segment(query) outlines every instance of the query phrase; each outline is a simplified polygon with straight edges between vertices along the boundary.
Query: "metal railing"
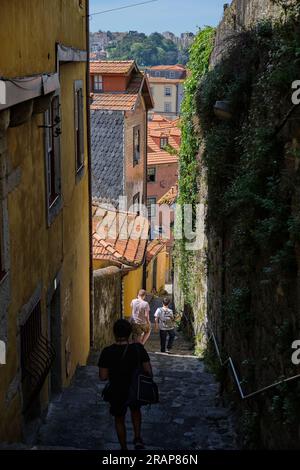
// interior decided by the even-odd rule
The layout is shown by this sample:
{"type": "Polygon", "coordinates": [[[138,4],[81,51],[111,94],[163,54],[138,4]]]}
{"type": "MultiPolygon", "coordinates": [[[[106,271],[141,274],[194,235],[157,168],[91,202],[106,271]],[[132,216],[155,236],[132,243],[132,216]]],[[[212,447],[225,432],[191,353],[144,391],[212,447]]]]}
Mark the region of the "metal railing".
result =
{"type": "Polygon", "coordinates": [[[254,392],[247,394],[245,394],[242,388],[241,381],[238,375],[232,359],[230,356],[224,361],[223,361],[221,356],[219,347],[214,333],[211,328],[207,328],[211,335],[208,338],[209,342],[212,338],[214,343],[214,344],[221,366],[225,366],[229,364],[231,369],[237,386],[242,399],[248,399],[284,383],[292,381],[298,378],[300,378],[300,374],[275,382],[265,387],[259,389],[254,392]]]}

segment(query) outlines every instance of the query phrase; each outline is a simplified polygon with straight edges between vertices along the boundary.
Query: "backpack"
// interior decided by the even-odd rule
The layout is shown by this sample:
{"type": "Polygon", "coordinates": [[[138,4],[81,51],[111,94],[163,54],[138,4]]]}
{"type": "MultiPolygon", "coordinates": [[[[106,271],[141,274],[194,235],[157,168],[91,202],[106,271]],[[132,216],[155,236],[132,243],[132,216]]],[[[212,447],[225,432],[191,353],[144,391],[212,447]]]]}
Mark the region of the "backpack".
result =
{"type": "Polygon", "coordinates": [[[160,314],[161,314],[159,319],[161,324],[164,329],[173,329],[175,325],[174,324],[174,315],[171,309],[166,310],[162,308],[160,308],[160,314]]]}

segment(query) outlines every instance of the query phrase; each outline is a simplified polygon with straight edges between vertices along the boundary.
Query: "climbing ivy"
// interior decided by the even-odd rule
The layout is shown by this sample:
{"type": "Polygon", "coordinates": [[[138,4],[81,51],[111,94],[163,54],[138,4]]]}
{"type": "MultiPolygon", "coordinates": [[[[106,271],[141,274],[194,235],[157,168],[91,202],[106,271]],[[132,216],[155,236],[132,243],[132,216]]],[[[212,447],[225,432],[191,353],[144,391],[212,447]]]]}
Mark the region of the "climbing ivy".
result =
{"type": "MultiPolygon", "coordinates": [[[[187,66],[189,73],[188,77],[185,82],[185,95],[181,109],[181,131],[182,131],[179,161],[180,170],[178,203],[182,205],[187,204],[191,204],[195,207],[198,196],[199,165],[197,161],[197,155],[199,151],[200,139],[197,131],[195,95],[199,82],[208,70],[210,56],[213,48],[215,33],[215,29],[211,27],[205,27],[198,32],[190,50],[190,58],[187,66]]],[[[192,304],[194,292],[192,275],[194,262],[192,252],[187,252],[185,248],[185,239],[176,243],[175,251],[175,255],[178,265],[180,286],[187,303],[192,304]]]]}
{"type": "Polygon", "coordinates": [[[282,26],[264,22],[251,31],[240,34],[224,59],[204,77],[197,91],[197,110],[201,125],[205,145],[204,160],[206,164],[209,191],[208,222],[219,233],[234,219],[231,237],[233,249],[228,251],[227,267],[233,267],[242,262],[245,271],[253,272],[254,255],[266,250],[270,251],[269,263],[265,271],[293,273],[295,268],[294,261],[294,243],[299,225],[299,217],[294,217],[291,211],[291,200],[296,182],[284,174],[286,153],[297,152],[298,148],[286,149],[287,140],[284,134],[280,133],[281,124],[291,107],[291,84],[298,75],[300,56],[300,40],[292,22],[282,26]],[[222,122],[214,115],[214,106],[217,100],[230,102],[231,120],[222,122]]]}
{"type": "Polygon", "coordinates": [[[208,70],[209,60],[214,44],[215,29],[211,27],[207,27],[199,31],[190,50],[190,58],[187,66],[189,71],[189,75],[184,86],[185,95],[181,109],[181,128],[182,132],[181,141],[180,158],[179,203],[183,204],[187,203],[192,204],[196,203],[197,197],[197,177],[199,169],[196,157],[199,151],[199,137],[195,128],[196,108],[195,95],[199,82],[208,70]]]}
{"type": "MultiPolygon", "coordinates": [[[[299,120],[299,109],[292,106],[292,81],[299,79],[300,62],[299,3],[285,9],[283,17],[276,21],[263,21],[251,29],[238,34],[217,66],[207,72],[199,84],[196,96],[197,115],[200,123],[203,148],[202,161],[206,167],[208,190],[207,229],[208,237],[217,235],[225,246],[221,267],[214,265],[214,269],[223,277],[220,323],[224,336],[223,343],[233,356],[243,382],[244,389],[249,392],[280,378],[292,376],[295,372],[291,364],[290,347],[298,332],[298,322],[296,314],[297,302],[294,294],[297,283],[297,254],[299,249],[300,217],[299,189],[300,184],[299,143],[297,127],[299,120]],[[221,121],[215,113],[216,101],[226,102],[230,119],[221,121]],[[249,365],[249,356],[255,360],[254,365],[249,365]],[[262,336],[268,330],[268,338],[262,336]],[[265,362],[263,355],[269,356],[265,362]]],[[[299,421],[299,383],[290,383],[271,390],[260,399],[267,402],[271,425],[286,426],[291,442],[299,421]]],[[[255,411],[256,398],[245,412],[243,418],[247,447],[255,437],[262,418],[255,411]]],[[[288,2],[275,2],[287,6],[288,2]]]]}

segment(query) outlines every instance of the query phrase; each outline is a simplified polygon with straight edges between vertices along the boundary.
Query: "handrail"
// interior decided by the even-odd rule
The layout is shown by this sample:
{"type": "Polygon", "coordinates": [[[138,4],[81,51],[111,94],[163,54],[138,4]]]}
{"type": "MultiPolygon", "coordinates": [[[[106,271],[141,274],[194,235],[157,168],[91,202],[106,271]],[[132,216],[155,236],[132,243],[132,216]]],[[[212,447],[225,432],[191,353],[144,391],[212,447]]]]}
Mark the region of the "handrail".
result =
{"type": "Polygon", "coordinates": [[[242,388],[241,381],[240,381],[232,359],[233,358],[229,357],[224,361],[223,361],[221,356],[219,347],[214,333],[210,327],[209,329],[211,334],[207,341],[210,341],[212,337],[215,347],[221,366],[230,365],[233,375],[241,397],[243,400],[251,397],[251,398],[265,391],[284,383],[289,382],[296,379],[296,378],[300,378],[300,374],[284,379],[262,388],[254,392],[247,394],[245,394],[242,388]]]}

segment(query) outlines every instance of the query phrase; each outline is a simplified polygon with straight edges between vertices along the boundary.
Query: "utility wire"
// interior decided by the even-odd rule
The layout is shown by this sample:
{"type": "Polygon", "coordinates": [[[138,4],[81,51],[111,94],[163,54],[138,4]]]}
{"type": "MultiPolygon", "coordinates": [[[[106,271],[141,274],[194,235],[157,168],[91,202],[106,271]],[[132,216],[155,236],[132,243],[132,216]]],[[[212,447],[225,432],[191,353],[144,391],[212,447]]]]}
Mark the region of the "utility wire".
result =
{"type": "Polygon", "coordinates": [[[132,4],[121,7],[116,8],[102,11],[89,14],[88,16],[91,17],[93,16],[111,12],[126,9],[131,8],[137,6],[143,5],[159,1],[160,0],[150,0],[142,2],[133,4],[132,4]]]}

